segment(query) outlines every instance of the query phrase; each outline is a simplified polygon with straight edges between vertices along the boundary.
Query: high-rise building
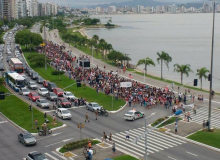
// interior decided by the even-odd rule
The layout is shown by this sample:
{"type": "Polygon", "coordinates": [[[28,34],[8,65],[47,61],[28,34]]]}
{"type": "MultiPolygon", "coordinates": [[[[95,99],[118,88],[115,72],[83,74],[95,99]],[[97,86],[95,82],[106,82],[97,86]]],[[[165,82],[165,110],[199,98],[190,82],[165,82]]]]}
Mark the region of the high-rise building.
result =
{"type": "Polygon", "coordinates": [[[101,7],[97,6],[96,9],[97,14],[98,13],[101,12],[101,7]]]}
{"type": "Polygon", "coordinates": [[[15,14],[15,18],[17,19],[22,18],[27,16],[27,15],[26,0],[16,0],[15,14]]]}
{"type": "Polygon", "coordinates": [[[57,15],[57,5],[56,4],[52,4],[52,9],[51,7],[52,11],[51,10],[52,15],[57,15]]]}
{"type": "Polygon", "coordinates": [[[52,7],[51,3],[46,3],[45,6],[45,15],[51,15],[52,13],[52,7]]]}
{"type": "Polygon", "coordinates": [[[38,4],[37,0],[32,0],[31,3],[31,13],[32,11],[31,15],[34,16],[38,16],[38,4]]]}
{"type": "Polygon", "coordinates": [[[108,8],[108,12],[111,13],[116,13],[116,7],[114,6],[109,6],[108,8]]]}
{"type": "Polygon", "coordinates": [[[0,0],[0,15],[1,19],[6,19],[11,20],[12,17],[11,16],[12,10],[11,12],[12,1],[10,0],[0,0]]]}
{"type": "Polygon", "coordinates": [[[141,12],[141,8],[139,4],[137,7],[137,11],[136,9],[137,13],[139,13],[141,12]]]}

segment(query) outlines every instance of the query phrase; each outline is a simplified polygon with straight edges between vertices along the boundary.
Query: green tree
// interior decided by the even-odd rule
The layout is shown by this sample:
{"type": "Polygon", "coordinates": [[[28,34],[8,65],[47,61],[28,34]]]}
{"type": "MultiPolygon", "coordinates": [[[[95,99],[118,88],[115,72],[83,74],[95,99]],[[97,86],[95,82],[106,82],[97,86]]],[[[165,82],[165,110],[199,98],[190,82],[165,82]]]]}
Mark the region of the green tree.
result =
{"type": "Polygon", "coordinates": [[[189,76],[189,72],[193,72],[191,69],[189,64],[184,65],[174,64],[174,72],[177,72],[181,74],[181,83],[182,85],[183,78],[183,74],[184,74],[188,77],[189,76]]]}
{"type": "Polygon", "coordinates": [[[144,70],[145,70],[147,76],[147,66],[151,66],[149,65],[155,66],[155,64],[152,59],[151,59],[148,57],[145,58],[147,59],[140,59],[137,64],[137,66],[144,64],[145,66],[144,70]]]}
{"type": "Polygon", "coordinates": [[[15,43],[26,46],[26,50],[27,49],[27,45],[30,44],[31,39],[31,35],[32,33],[27,29],[23,29],[25,30],[20,31],[19,30],[15,36],[15,43]]]}
{"type": "Polygon", "coordinates": [[[157,60],[160,65],[161,62],[161,79],[163,79],[163,61],[165,63],[168,69],[169,69],[169,62],[173,61],[172,60],[172,57],[169,56],[169,54],[163,51],[162,51],[161,55],[158,51],[157,54],[158,56],[157,60]]]}
{"type": "Polygon", "coordinates": [[[95,48],[96,54],[97,56],[98,54],[98,47],[97,49],[98,45],[99,37],[98,35],[94,35],[92,38],[95,42],[95,46],[96,50],[95,48]]]}
{"type": "Polygon", "coordinates": [[[202,78],[204,77],[206,80],[208,78],[207,73],[211,72],[205,67],[201,67],[203,68],[197,69],[197,74],[195,75],[198,75],[201,83],[201,90],[202,88],[202,78]]]}
{"type": "Polygon", "coordinates": [[[36,33],[32,33],[31,36],[31,44],[34,44],[32,45],[37,46],[41,44],[42,42],[43,44],[43,39],[41,35],[36,33]]]}

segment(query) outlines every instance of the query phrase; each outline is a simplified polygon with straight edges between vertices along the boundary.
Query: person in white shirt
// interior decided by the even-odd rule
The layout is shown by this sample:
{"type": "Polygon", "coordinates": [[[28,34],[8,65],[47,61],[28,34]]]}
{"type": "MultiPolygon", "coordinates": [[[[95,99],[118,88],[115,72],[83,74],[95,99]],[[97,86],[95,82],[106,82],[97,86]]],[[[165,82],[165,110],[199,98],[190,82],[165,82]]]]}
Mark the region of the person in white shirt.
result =
{"type": "Polygon", "coordinates": [[[129,135],[129,130],[127,130],[126,133],[126,140],[129,140],[130,136],[129,135]]]}

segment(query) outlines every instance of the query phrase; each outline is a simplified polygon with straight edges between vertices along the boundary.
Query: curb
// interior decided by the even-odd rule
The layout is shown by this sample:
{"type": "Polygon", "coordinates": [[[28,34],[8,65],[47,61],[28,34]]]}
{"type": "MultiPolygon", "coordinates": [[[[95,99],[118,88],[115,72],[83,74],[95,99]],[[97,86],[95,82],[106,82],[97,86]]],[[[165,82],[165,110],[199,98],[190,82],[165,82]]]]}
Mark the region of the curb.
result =
{"type": "Polygon", "coordinates": [[[66,124],[62,124],[64,125],[54,128],[50,129],[53,131],[54,131],[58,129],[59,129],[63,128],[67,126],[66,124]]]}
{"type": "Polygon", "coordinates": [[[167,131],[165,131],[165,134],[167,134],[174,137],[184,140],[188,142],[193,143],[200,146],[213,150],[217,152],[220,152],[220,149],[207,145],[193,140],[191,140],[187,138],[177,135],[174,134],[167,131]]]}
{"type": "Polygon", "coordinates": [[[127,103],[119,109],[115,111],[107,111],[110,113],[114,113],[112,114],[117,113],[124,109],[127,105],[127,103]]]}

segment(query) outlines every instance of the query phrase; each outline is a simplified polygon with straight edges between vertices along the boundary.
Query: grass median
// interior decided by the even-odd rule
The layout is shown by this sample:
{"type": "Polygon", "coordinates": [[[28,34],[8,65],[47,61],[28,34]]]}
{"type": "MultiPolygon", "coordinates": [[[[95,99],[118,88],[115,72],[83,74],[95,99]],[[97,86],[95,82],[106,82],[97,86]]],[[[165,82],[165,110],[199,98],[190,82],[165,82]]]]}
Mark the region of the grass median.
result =
{"type": "Polygon", "coordinates": [[[205,143],[203,144],[209,145],[213,147],[219,148],[220,150],[220,130],[218,129],[214,129],[214,132],[209,132],[205,130],[205,131],[202,130],[195,133],[187,137],[189,139],[200,142],[201,143],[205,143]]]}
{"type": "MultiPolygon", "coordinates": [[[[4,100],[0,100],[0,112],[2,113],[11,120],[18,125],[28,131],[32,133],[37,133],[37,129],[33,129],[32,131],[32,115],[30,110],[29,112],[29,105],[31,104],[28,104],[23,101],[15,96],[11,95],[12,96],[5,96],[5,98],[4,100]]],[[[33,120],[38,119],[38,125],[42,125],[44,122],[44,114],[34,108],[33,109],[33,120]]],[[[56,126],[54,126],[52,124],[52,117],[47,116],[50,122],[48,125],[48,127],[52,128],[63,125],[62,124],[60,121],[56,126]]],[[[3,86],[0,86],[0,91],[4,91],[5,93],[9,92],[9,90],[3,86]]]]}
{"type": "MultiPolygon", "coordinates": [[[[112,96],[106,96],[104,93],[100,92],[97,95],[96,90],[86,86],[84,90],[83,87],[80,87],[80,88],[75,85],[72,86],[65,90],[67,91],[71,91],[76,97],[81,98],[81,97],[85,98],[87,102],[97,102],[107,110],[111,111],[113,110],[117,110],[126,103],[124,102],[126,101],[119,99],[117,102],[114,97],[113,100],[113,109],[112,106],[112,96]]],[[[28,61],[27,57],[30,53],[31,54],[35,52],[29,53],[31,52],[25,52],[25,49],[24,52],[24,56],[25,56],[27,61],[33,70],[34,70],[40,74],[43,78],[52,82],[56,83],[58,87],[63,88],[64,88],[76,82],[65,75],[60,75],[60,79],[62,80],[59,80],[59,76],[55,75],[51,75],[51,72],[55,70],[52,67],[48,66],[46,71],[44,67],[36,67],[28,61]]]]}
{"type": "Polygon", "coordinates": [[[129,155],[124,155],[117,157],[113,158],[113,160],[138,160],[138,159],[133,157],[129,155]]]}

